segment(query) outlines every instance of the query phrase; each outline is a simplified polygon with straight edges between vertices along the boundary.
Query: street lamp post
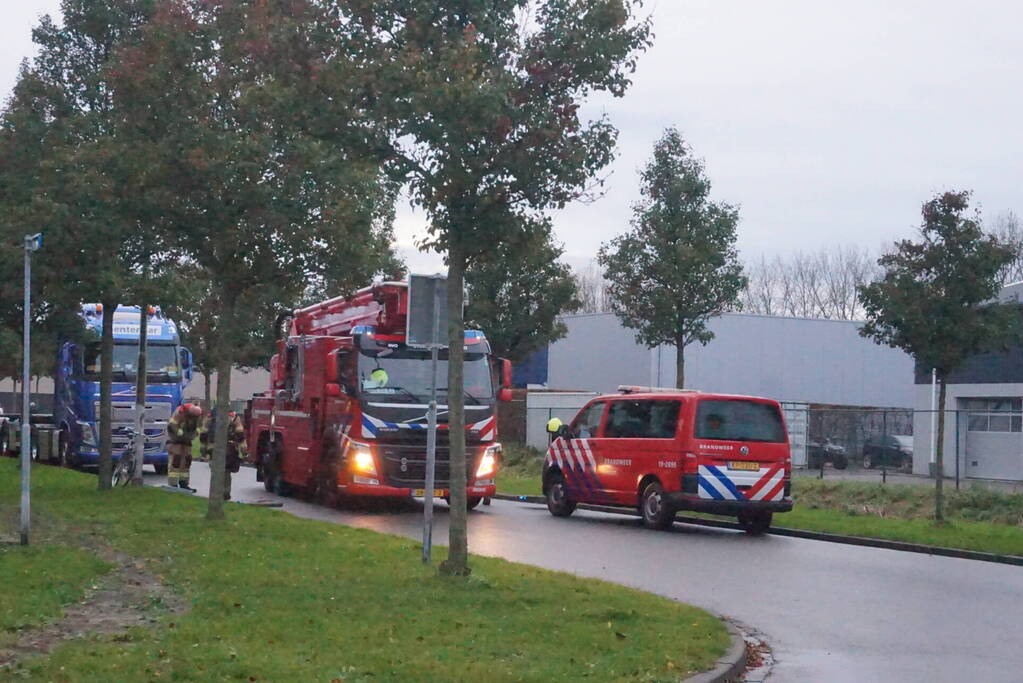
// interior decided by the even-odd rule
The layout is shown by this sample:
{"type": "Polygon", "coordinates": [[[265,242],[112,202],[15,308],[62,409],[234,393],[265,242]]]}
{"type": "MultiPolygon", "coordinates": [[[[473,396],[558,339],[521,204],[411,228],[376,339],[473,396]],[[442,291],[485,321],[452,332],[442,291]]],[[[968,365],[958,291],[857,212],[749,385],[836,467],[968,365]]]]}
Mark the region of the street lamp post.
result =
{"type": "Polygon", "coordinates": [[[30,489],[31,443],[30,358],[31,278],[31,254],[42,246],[42,233],[24,236],[24,261],[23,376],[23,400],[21,424],[21,450],[20,454],[21,468],[20,540],[22,545],[28,545],[30,526],[30,489]]]}

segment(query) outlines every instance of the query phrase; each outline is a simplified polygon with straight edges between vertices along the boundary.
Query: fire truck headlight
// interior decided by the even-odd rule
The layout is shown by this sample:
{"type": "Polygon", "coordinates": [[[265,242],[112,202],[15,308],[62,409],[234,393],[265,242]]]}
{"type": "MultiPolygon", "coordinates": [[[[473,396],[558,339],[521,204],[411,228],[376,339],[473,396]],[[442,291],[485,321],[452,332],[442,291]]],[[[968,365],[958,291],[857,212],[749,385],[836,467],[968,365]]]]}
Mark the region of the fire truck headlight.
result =
{"type": "Polygon", "coordinates": [[[354,471],[366,474],[373,475],[377,474],[373,457],[369,447],[365,446],[353,446],[350,454],[354,471]]]}
{"type": "Polygon", "coordinates": [[[494,474],[496,470],[498,458],[502,451],[502,447],[498,444],[486,448],[482,457],[476,473],[476,479],[488,477],[494,474]]]}

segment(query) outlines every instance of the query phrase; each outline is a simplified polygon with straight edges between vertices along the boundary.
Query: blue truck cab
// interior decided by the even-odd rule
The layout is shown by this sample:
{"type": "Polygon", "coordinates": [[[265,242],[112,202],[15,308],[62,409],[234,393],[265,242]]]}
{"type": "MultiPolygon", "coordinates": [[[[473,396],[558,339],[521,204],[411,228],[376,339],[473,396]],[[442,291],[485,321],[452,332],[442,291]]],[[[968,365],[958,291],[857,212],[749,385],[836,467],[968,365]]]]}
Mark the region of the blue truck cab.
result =
{"type": "MultiPolygon", "coordinates": [[[[66,343],[61,346],[54,375],[54,421],[59,433],[60,463],[69,466],[96,465],[99,457],[100,352],[103,317],[102,304],[83,304],[80,314],[91,339],[84,343],[66,343]]],[[[164,317],[158,306],[148,309],[147,346],[147,381],[144,426],[145,436],[144,462],[162,473],[167,469],[166,424],[183,399],[184,389],[192,379],[192,356],[189,350],[181,346],[177,327],[174,322],[164,317]]],[[[137,373],[140,314],[138,306],[118,306],[113,317],[113,339],[112,428],[113,452],[115,459],[128,443],[127,429],[135,424],[135,388],[137,373]]]]}

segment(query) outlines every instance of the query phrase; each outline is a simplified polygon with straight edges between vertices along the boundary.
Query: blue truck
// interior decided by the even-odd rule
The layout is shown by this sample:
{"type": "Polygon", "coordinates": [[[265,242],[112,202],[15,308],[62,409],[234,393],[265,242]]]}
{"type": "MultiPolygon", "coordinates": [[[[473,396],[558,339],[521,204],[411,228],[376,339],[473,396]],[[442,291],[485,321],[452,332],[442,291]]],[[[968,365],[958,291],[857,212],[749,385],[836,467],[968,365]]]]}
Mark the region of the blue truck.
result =
{"type": "MultiPolygon", "coordinates": [[[[74,467],[96,465],[99,457],[100,367],[100,339],[103,323],[102,304],[83,304],[80,315],[93,340],[82,343],[66,343],[61,346],[54,375],[53,428],[58,431],[57,446],[59,464],[74,467]]],[[[184,389],[192,379],[192,353],[181,345],[177,325],[163,315],[159,307],[149,307],[147,313],[147,381],[144,424],[145,439],[144,462],[153,465],[159,474],[166,472],[168,459],[166,444],[166,424],[183,399],[184,389]]],[[[120,305],[113,315],[113,340],[112,426],[113,450],[115,458],[127,446],[126,430],[136,423],[135,401],[140,323],[140,308],[120,305]]]]}

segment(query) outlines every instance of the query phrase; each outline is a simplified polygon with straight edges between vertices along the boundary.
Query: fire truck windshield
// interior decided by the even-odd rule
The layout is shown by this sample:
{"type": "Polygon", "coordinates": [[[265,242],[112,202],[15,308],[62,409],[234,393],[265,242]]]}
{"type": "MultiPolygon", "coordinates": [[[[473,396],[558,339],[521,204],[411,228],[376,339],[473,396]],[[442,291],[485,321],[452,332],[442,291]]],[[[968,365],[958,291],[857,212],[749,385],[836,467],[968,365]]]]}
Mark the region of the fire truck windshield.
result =
{"type": "MultiPolygon", "coordinates": [[[[430,400],[431,365],[429,351],[405,348],[394,349],[360,350],[358,368],[360,391],[365,398],[376,401],[425,404],[430,400]]],[[[464,385],[466,402],[470,404],[490,403],[493,399],[490,368],[485,353],[466,353],[464,365],[464,385]]],[[[438,402],[445,402],[448,366],[448,354],[446,350],[440,350],[437,368],[438,402]]]]}

